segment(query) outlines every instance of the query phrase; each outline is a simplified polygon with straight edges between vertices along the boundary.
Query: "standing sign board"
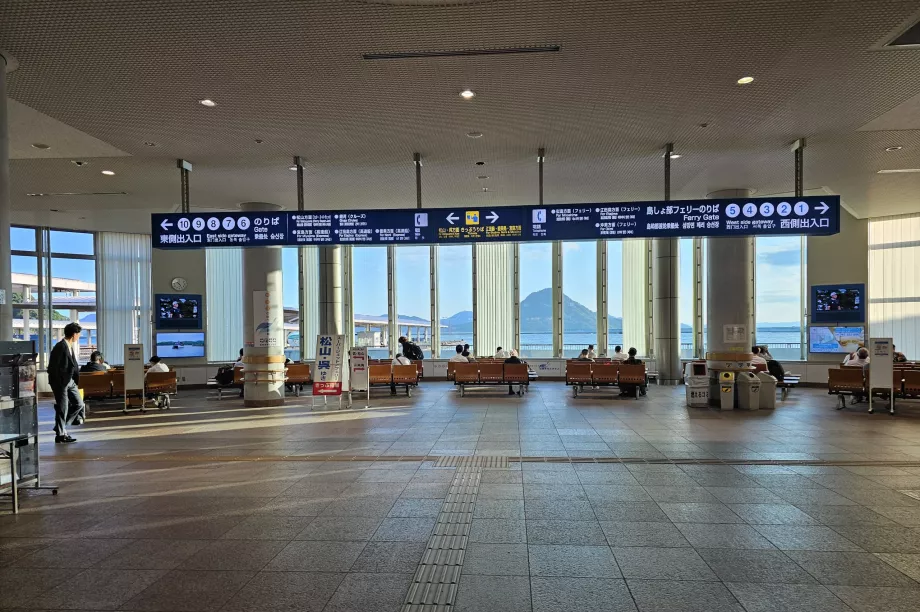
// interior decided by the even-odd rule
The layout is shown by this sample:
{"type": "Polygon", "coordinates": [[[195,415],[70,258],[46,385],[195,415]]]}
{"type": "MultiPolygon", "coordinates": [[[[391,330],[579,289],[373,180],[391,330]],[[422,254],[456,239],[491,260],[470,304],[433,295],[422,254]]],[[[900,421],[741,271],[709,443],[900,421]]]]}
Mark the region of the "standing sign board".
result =
{"type": "Polygon", "coordinates": [[[257,348],[281,347],[280,340],[283,328],[283,311],[280,303],[281,295],[265,291],[253,291],[253,298],[253,346],[257,348]]]}
{"type": "Polygon", "coordinates": [[[873,412],[872,399],[872,389],[888,389],[891,393],[890,411],[893,412],[894,401],[893,390],[893,357],[894,351],[893,338],[870,338],[869,345],[870,356],[869,373],[869,412],[873,412]]]}
{"type": "Polygon", "coordinates": [[[127,406],[127,391],[143,391],[145,386],[145,378],[143,348],[143,344],[124,344],[124,374],[125,406],[127,406]]]}
{"type": "Polygon", "coordinates": [[[316,357],[314,371],[313,395],[330,396],[342,396],[343,368],[345,356],[345,335],[318,335],[317,340],[316,357]]]}
{"type": "Polygon", "coordinates": [[[359,391],[367,391],[369,388],[369,381],[368,360],[367,347],[352,347],[350,354],[350,368],[351,372],[350,381],[350,389],[352,392],[359,391]]]}

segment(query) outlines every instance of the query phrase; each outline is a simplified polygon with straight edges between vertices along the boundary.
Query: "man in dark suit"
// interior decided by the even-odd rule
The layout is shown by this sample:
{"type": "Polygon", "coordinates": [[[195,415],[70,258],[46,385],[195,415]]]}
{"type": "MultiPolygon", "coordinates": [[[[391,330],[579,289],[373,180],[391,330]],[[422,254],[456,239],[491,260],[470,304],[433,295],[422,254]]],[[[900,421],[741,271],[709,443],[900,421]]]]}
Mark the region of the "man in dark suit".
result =
{"type": "Polygon", "coordinates": [[[51,351],[48,364],[48,379],[55,398],[55,443],[71,443],[77,440],[67,434],[67,426],[71,424],[82,424],[84,417],[84,405],[78,390],[79,370],[76,354],[79,344],[79,338],[82,328],[77,322],[71,322],[64,327],[64,339],[57,343],[51,351]]]}

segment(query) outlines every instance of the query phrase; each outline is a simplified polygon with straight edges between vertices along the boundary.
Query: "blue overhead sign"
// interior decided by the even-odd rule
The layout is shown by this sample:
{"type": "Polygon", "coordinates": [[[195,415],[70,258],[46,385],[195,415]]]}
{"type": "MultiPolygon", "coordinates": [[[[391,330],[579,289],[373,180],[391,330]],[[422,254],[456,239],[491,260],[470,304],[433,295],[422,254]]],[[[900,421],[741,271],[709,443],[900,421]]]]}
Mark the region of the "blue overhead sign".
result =
{"type": "Polygon", "coordinates": [[[839,196],[823,197],[664,201],[625,203],[576,204],[538,206],[338,211],[152,214],[152,238],[154,248],[177,249],[213,247],[333,245],[444,244],[522,241],[584,240],[630,238],[742,236],[747,235],[831,235],[839,232],[839,196]]]}

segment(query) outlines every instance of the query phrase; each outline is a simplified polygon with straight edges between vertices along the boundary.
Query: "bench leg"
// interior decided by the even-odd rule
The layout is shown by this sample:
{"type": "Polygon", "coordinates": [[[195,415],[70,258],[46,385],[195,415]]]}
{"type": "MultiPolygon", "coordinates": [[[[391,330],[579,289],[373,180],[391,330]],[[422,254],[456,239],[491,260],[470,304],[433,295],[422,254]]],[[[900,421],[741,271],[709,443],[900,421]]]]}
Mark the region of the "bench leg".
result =
{"type": "Polygon", "coordinates": [[[785,387],[784,387],[782,388],[781,389],[781,401],[785,401],[787,398],[789,389],[785,387]]]}
{"type": "Polygon", "coordinates": [[[411,390],[410,385],[406,385],[406,393],[407,397],[411,397],[411,390]]]}
{"type": "Polygon", "coordinates": [[[460,396],[463,397],[464,397],[464,385],[460,383],[459,388],[460,396]]]}
{"type": "Polygon", "coordinates": [[[576,398],[578,397],[578,387],[577,385],[573,385],[573,397],[576,398]]]}
{"type": "Polygon", "coordinates": [[[837,395],[837,406],[836,408],[838,411],[844,409],[846,404],[845,396],[841,395],[837,395]]]}

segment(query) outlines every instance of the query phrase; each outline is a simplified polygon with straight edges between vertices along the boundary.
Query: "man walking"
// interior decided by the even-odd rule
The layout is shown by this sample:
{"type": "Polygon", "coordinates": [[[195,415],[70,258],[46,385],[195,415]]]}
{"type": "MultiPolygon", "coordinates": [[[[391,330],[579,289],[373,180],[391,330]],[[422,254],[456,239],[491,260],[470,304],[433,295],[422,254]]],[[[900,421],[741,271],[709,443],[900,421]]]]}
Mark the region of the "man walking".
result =
{"type": "Polygon", "coordinates": [[[67,434],[67,426],[71,424],[83,424],[85,408],[78,389],[79,371],[76,353],[82,328],[77,322],[71,322],[64,327],[64,339],[56,344],[50,354],[48,366],[48,379],[55,398],[55,443],[71,443],[77,440],[67,434]]]}

